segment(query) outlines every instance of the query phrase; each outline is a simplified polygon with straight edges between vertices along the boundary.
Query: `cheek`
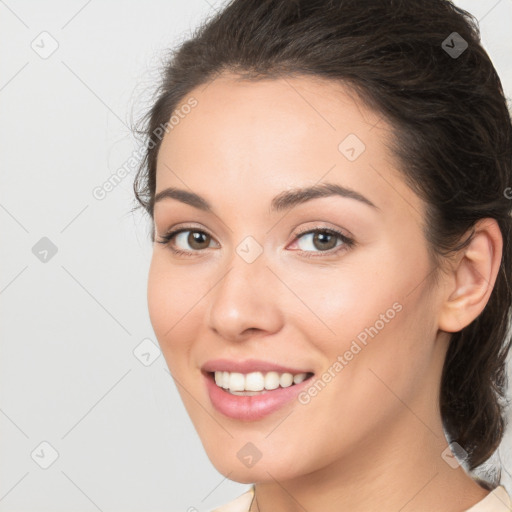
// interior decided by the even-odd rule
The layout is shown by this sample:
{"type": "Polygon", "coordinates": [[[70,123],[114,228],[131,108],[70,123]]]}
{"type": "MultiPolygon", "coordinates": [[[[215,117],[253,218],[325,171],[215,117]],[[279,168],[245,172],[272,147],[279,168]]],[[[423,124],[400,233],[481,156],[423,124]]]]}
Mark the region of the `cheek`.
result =
{"type": "Polygon", "coordinates": [[[338,271],[326,268],[324,273],[315,272],[314,279],[306,278],[295,289],[309,309],[303,308],[302,315],[294,314],[294,321],[299,328],[324,356],[324,363],[327,369],[335,364],[341,355],[343,370],[338,364],[332,372],[345,377],[334,380],[344,387],[349,387],[356,393],[362,392],[366,398],[359,403],[370,401],[383,390],[382,383],[369,372],[370,367],[389,384],[395,384],[400,388],[407,388],[414,379],[415,372],[422,372],[429,357],[428,339],[435,337],[431,299],[425,290],[424,278],[428,274],[429,264],[426,254],[419,252],[411,256],[411,249],[404,259],[404,252],[397,243],[396,247],[378,247],[352,260],[347,258],[338,271]]]}
{"type": "Polygon", "coordinates": [[[384,421],[393,411],[397,412],[403,408],[401,400],[407,403],[413,403],[422,393],[423,387],[428,380],[431,368],[433,346],[432,341],[435,336],[434,324],[429,314],[431,307],[429,296],[424,286],[420,286],[412,293],[408,282],[405,278],[403,283],[394,288],[392,293],[369,298],[368,302],[360,305],[359,310],[354,310],[346,325],[346,333],[341,337],[336,352],[332,352],[331,360],[335,361],[340,355],[343,368],[337,381],[338,391],[350,397],[342,408],[333,393],[333,409],[337,408],[339,414],[346,414],[352,418],[367,417],[368,423],[384,421]]]}
{"type": "Polygon", "coordinates": [[[181,267],[175,268],[166,260],[165,255],[154,253],[149,270],[147,292],[148,310],[151,323],[156,336],[171,371],[171,366],[180,360],[179,355],[188,351],[192,342],[196,337],[194,332],[200,328],[200,323],[196,320],[200,312],[201,298],[205,296],[208,290],[207,280],[199,278],[190,268],[181,267]]]}
{"type": "MultiPolygon", "coordinates": [[[[341,261],[337,267],[315,268],[301,272],[300,278],[286,277],[299,301],[290,295],[288,306],[297,303],[293,308],[294,321],[301,321],[301,329],[311,333],[315,328],[320,336],[311,334],[311,340],[325,340],[327,346],[340,350],[343,345],[359,335],[364,338],[365,329],[372,327],[377,321],[377,329],[382,330],[380,315],[385,315],[385,320],[394,319],[397,308],[394,304],[403,302],[403,289],[412,290],[410,270],[397,263],[397,257],[390,249],[375,246],[371,251],[363,252],[341,261]]],[[[287,313],[292,310],[287,307],[287,313]]]]}
{"type": "Polygon", "coordinates": [[[163,341],[163,335],[173,324],[173,316],[175,311],[172,288],[168,273],[163,271],[163,266],[154,252],[151,262],[148,277],[147,293],[148,309],[150,320],[156,335],[160,343],[163,341]]]}

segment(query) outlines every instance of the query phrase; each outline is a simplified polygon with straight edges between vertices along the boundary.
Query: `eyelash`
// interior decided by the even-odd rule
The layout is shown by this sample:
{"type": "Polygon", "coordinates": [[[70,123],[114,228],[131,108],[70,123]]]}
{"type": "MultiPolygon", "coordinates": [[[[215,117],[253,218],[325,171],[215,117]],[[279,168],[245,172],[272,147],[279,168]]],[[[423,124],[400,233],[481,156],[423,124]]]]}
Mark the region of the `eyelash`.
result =
{"type": "MultiPolygon", "coordinates": [[[[321,257],[323,255],[327,255],[331,256],[341,251],[347,250],[351,248],[355,245],[355,241],[334,228],[325,228],[320,226],[303,231],[295,234],[294,241],[299,238],[308,234],[315,233],[322,233],[337,236],[343,243],[338,246],[326,251],[297,251],[303,253],[303,256],[309,258],[321,257]]],[[[161,237],[161,240],[157,240],[157,242],[167,246],[175,255],[189,257],[194,257],[196,253],[202,252],[200,250],[192,251],[186,251],[172,247],[170,243],[175,236],[183,232],[190,231],[204,234],[213,238],[208,232],[194,227],[182,227],[178,229],[170,231],[161,237]]]]}

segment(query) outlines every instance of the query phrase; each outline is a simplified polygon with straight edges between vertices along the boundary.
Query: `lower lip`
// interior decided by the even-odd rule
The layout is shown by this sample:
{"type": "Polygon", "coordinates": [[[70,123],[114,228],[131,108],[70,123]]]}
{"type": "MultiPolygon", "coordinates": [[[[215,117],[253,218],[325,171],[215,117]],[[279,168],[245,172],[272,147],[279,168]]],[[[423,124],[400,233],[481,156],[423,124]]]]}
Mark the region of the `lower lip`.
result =
{"type": "Polygon", "coordinates": [[[280,387],[274,390],[270,390],[263,394],[250,396],[234,395],[226,391],[222,388],[216,385],[213,375],[209,374],[203,374],[210,399],[215,409],[226,416],[235,419],[249,421],[261,419],[276,411],[291,401],[306,387],[310,384],[311,377],[298,384],[292,385],[285,388],[280,387]]]}

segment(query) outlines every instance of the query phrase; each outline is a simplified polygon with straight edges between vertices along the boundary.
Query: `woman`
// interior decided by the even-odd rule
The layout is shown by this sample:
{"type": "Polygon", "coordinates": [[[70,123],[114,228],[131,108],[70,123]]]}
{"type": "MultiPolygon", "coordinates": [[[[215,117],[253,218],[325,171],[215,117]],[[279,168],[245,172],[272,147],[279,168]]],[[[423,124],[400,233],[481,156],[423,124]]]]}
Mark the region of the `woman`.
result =
{"type": "Polygon", "coordinates": [[[144,120],[148,154],[134,184],[136,197],[153,219],[154,250],[149,274],[148,303],[152,325],[185,406],[213,465],[230,480],[253,484],[249,491],[218,511],[503,511],[512,509],[507,489],[471,476],[470,472],[489,458],[499,446],[505,427],[506,356],[510,349],[511,265],[512,129],[500,81],[480,41],[475,19],[447,1],[271,0],[234,0],[205,24],[170,57],[156,102],[144,120]]]}

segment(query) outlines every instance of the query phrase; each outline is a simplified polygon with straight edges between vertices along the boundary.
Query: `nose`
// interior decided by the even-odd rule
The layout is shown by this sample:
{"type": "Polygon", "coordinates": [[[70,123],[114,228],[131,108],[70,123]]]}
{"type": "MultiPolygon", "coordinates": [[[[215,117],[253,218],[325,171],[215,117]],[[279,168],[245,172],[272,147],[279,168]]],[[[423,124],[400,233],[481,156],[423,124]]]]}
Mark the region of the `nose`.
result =
{"type": "Polygon", "coordinates": [[[224,269],[223,275],[208,295],[210,299],[208,314],[209,327],[218,335],[227,340],[234,341],[241,341],[249,336],[254,336],[255,332],[272,333],[278,332],[283,326],[283,316],[277,294],[280,290],[278,278],[267,267],[265,258],[261,255],[256,261],[249,263],[234,253],[228,269],[224,269]]]}

